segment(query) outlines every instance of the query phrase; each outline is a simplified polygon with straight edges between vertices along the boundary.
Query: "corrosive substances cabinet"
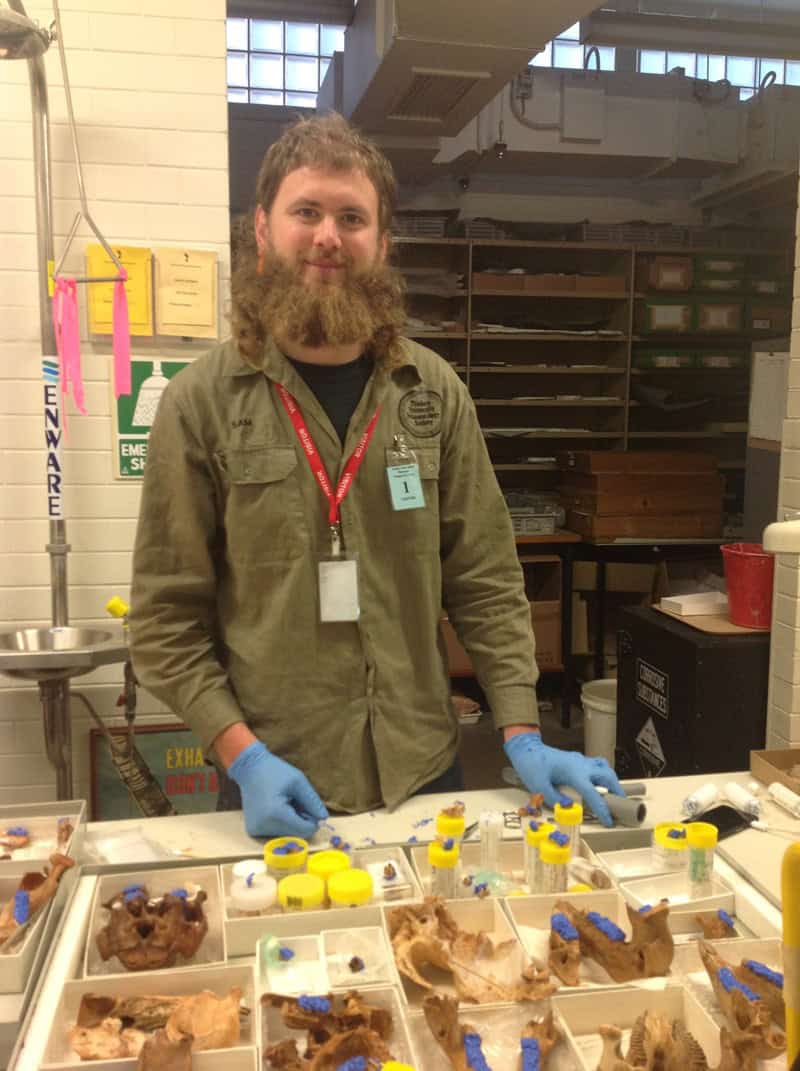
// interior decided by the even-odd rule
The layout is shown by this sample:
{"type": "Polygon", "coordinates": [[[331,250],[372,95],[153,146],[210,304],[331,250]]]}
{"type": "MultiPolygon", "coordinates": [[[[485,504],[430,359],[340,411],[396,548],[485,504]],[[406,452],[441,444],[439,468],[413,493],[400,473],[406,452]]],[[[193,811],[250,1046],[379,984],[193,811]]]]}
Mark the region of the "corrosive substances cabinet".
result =
{"type": "Polygon", "coordinates": [[[618,678],[617,770],[621,776],[670,776],[749,769],[749,751],[764,748],[769,664],[769,633],[708,634],[647,606],[623,609],[617,634],[618,678]]]}

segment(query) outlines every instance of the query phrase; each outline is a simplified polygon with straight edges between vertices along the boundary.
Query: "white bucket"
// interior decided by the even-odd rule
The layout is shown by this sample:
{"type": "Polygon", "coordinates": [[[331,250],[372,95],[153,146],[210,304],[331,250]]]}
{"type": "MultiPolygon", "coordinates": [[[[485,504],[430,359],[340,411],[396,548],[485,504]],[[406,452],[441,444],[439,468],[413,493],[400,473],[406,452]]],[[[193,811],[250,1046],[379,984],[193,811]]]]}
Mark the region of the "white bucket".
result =
{"type": "Polygon", "coordinates": [[[581,700],[584,712],[584,753],[588,756],[605,758],[614,768],[617,719],[617,679],[600,679],[583,684],[581,691],[581,700]]]}

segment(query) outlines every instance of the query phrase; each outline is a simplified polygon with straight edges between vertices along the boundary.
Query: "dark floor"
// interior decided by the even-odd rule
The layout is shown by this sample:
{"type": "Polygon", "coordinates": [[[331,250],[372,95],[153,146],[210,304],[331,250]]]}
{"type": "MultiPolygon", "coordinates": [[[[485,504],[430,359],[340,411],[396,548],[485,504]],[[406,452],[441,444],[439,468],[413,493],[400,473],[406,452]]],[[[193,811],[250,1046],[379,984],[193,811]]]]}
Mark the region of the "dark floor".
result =
{"type": "MultiPolygon", "coordinates": [[[[503,786],[501,775],[502,767],[511,765],[503,752],[501,735],[495,728],[490,714],[485,712],[479,723],[462,727],[462,739],[460,755],[464,772],[465,790],[475,790],[503,786]]],[[[583,746],[583,711],[579,705],[573,705],[570,729],[563,729],[560,724],[561,704],[558,689],[560,681],[558,677],[552,681],[540,682],[539,694],[540,704],[540,721],[544,740],[552,746],[572,750],[581,750],[583,746]]],[[[460,692],[480,701],[484,700],[475,680],[460,679],[453,682],[454,691],[460,692]]],[[[482,702],[482,709],[486,712],[486,705],[482,702]]]]}

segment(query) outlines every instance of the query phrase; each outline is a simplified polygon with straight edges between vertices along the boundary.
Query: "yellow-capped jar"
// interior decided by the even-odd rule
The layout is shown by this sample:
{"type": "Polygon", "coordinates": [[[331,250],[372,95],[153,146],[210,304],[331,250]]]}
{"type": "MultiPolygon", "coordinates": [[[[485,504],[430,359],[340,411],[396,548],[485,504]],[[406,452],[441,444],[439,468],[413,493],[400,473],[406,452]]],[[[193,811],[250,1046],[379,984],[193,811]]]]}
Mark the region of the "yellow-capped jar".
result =
{"type": "Polygon", "coordinates": [[[316,875],[327,882],[332,875],[339,872],[350,868],[350,859],[346,852],[335,849],[328,849],[317,852],[310,853],[307,862],[307,873],[316,875]]]}
{"type": "Polygon", "coordinates": [[[327,887],[328,896],[331,907],[349,907],[362,906],[369,903],[373,894],[373,884],[371,875],[365,870],[358,868],[352,868],[332,874],[328,880],[327,887]]]}
{"type": "Polygon", "coordinates": [[[446,899],[456,899],[459,874],[460,848],[455,838],[448,837],[443,840],[436,840],[429,843],[427,852],[428,860],[431,870],[431,894],[446,899]]]}
{"type": "Polygon", "coordinates": [[[267,867],[267,872],[277,880],[293,874],[301,873],[305,870],[309,851],[308,842],[298,837],[285,836],[268,840],[264,847],[264,861],[267,867]]]}
{"type": "Polygon", "coordinates": [[[462,840],[465,828],[464,804],[456,803],[449,808],[445,808],[438,813],[435,822],[435,829],[440,838],[452,838],[456,840],[462,840]]]}
{"type": "Polygon", "coordinates": [[[680,871],[686,867],[687,855],[687,828],[685,824],[672,822],[657,823],[653,831],[652,848],[653,863],[664,871],[680,871]]]}
{"type": "Polygon", "coordinates": [[[325,884],[321,878],[315,875],[303,873],[288,875],[278,882],[278,899],[284,911],[289,912],[319,909],[323,906],[325,894],[325,884]]]}
{"type": "Polygon", "coordinates": [[[580,853],[580,830],[584,817],[584,811],[581,803],[564,797],[564,802],[557,802],[553,809],[554,817],[558,830],[569,837],[571,855],[575,859],[580,853]]]}
{"type": "Polygon", "coordinates": [[[543,873],[539,848],[542,842],[548,838],[550,834],[557,830],[553,823],[531,819],[523,820],[523,824],[525,836],[525,854],[526,878],[530,893],[537,894],[543,891],[542,887],[543,873]]]}

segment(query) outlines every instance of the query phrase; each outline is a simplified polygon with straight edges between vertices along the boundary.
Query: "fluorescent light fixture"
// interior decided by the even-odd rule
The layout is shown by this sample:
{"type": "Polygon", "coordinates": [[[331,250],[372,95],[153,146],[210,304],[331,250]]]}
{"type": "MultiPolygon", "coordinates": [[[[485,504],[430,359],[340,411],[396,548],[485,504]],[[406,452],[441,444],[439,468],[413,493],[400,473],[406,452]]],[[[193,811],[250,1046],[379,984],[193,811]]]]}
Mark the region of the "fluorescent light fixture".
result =
{"type": "Polygon", "coordinates": [[[581,41],[588,45],[626,46],[647,49],[699,52],[730,55],[800,59],[800,22],[789,21],[764,23],[743,19],[739,20],[632,12],[628,13],[600,10],[581,20],[581,41]]]}

